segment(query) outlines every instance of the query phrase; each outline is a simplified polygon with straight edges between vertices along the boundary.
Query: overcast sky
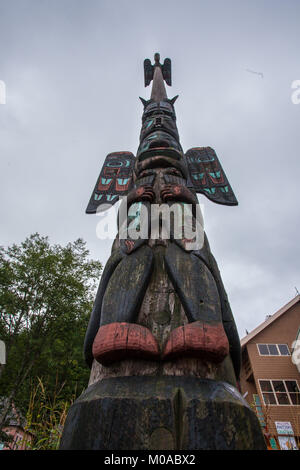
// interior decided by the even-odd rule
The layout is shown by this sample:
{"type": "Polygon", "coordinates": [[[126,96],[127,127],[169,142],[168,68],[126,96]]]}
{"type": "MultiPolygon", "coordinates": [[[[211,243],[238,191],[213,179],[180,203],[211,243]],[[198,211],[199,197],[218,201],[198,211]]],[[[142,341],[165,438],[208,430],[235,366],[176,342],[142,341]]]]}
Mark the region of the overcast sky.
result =
{"type": "Polygon", "coordinates": [[[212,251],[217,260],[241,338],[250,331],[294,297],[296,287],[300,290],[299,257],[299,182],[300,106],[292,103],[292,82],[300,77],[299,39],[300,0],[282,0],[209,0],[161,1],[125,0],[0,0],[0,79],[6,83],[6,104],[0,104],[0,218],[1,222],[0,245],[19,243],[34,232],[49,236],[51,242],[65,244],[80,237],[86,241],[92,257],[106,263],[110,253],[111,241],[100,241],[96,235],[97,216],[85,215],[85,209],[106,155],[110,152],[123,150],[137,152],[142,110],[138,96],[150,98],[150,89],[143,86],[143,60],[158,51],[162,58],[171,57],[173,86],[167,88],[168,96],[181,95],[176,103],[177,123],[184,150],[196,146],[210,146],[215,149],[239,202],[237,207],[220,206],[200,197],[205,209],[205,224],[212,251]]]}

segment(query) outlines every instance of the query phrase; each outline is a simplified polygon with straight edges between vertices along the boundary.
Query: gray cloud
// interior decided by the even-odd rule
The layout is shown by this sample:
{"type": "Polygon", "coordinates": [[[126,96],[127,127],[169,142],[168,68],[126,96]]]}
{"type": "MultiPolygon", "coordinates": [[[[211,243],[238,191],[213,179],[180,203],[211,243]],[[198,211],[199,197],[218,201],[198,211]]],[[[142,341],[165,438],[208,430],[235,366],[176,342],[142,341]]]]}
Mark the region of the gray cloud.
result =
{"type": "Polygon", "coordinates": [[[142,108],[137,96],[149,97],[150,90],[143,87],[142,60],[159,50],[162,57],[171,57],[173,66],[173,87],[168,89],[169,96],[181,95],[175,106],[183,148],[209,145],[215,148],[240,203],[237,208],[220,207],[205,200],[205,223],[212,250],[218,262],[241,336],[291,299],[295,295],[294,285],[300,289],[298,232],[299,228],[298,180],[299,164],[299,125],[300,107],[291,103],[291,82],[300,78],[298,54],[300,4],[294,1],[207,1],[188,0],[184,2],[132,1],[22,0],[0,1],[0,77],[7,85],[7,105],[0,105],[0,150],[1,244],[19,242],[34,231],[49,235],[52,242],[65,243],[80,236],[86,240],[92,256],[106,262],[110,251],[111,241],[100,242],[96,237],[97,218],[83,213],[105,157],[112,150],[137,150],[142,108]],[[265,78],[249,73],[246,69],[263,72],[265,78]]]}

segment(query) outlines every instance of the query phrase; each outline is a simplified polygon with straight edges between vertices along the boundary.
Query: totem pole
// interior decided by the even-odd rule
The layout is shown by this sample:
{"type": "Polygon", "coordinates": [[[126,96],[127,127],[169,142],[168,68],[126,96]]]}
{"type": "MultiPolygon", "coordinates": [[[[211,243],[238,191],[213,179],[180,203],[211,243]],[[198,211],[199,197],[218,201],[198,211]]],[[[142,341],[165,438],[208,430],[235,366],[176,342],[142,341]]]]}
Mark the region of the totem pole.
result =
{"type": "Polygon", "coordinates": [[[147,450],[264,449],[265,445],[257,418],[238,391],[241,354],[240,343],[234,320],[216,262],[211,252],[203,225],[197,194],[202,194],[215,203],[226,205],[238,205],[236,198],[214,150],[209,147],[193,148],[184,153],[179,141],[174,104],[177,97],[168,99],[164,81],[171,87],[171,61],[167,58],[161,65],[159,54],[155,54],[154,66],[148,58],[144,62],[145,87],[153,81],[150,100],[141,99],[144,108],[139,146],[136,157],[130,152],[114,152],[107,156],[86,211],[89,215],[106,210],[120,200],[118,234],[112,246],[112,252],[103,272],[86,334],[84,348],[85,359],[91,370],[89,386],[70,408],[61,441],[61,449],[147,450]],[[163,227],[165,214],[170,215],[166,231],[163,227]]]}

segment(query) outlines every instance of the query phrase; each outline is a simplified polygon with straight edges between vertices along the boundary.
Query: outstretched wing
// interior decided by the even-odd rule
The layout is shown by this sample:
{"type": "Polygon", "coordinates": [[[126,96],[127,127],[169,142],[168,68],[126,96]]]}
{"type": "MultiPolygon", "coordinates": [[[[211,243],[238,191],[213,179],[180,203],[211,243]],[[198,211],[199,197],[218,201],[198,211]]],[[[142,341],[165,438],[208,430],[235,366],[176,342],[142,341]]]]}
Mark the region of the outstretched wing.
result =
{"type": "Polygon", "coordinates": [[[162,67],[163,77],[167,84],[170,86],[172,85],[171,76],[171,60],[168,58],[166,58],[162,67]]]}
{"type": "Polygon", "coordinates": [[[214,150],[209,147],[201,147],[197,148],[193,148],[188,150],[185,155],[190,177],[190,185],[198,193],[204,194],[207,198],[216,203],[227,205],[237,205],[238,203],[236,198],[214,150]]]}
{"type": "Polygon", "coordinates": [[[150,60],[149,59],[145,59],[144,62],[144,73],[145,87],[147,87],[149,85],[153,78],[153,71],[154,67],[152,65],[150,60]]]}
{"type": "Polygon", "coordinates": [[[119,200],[119,196],[124,196],[133,188],[133,171],[135,159],[134,155],[130,152],[115,152],[107,155],[95,187],[86,210],[86,214],[91,214],[101,210],[100,206],[105,204],[106,205],[103,209],[107,208],[107,203],[113,205],[119,200]]]}

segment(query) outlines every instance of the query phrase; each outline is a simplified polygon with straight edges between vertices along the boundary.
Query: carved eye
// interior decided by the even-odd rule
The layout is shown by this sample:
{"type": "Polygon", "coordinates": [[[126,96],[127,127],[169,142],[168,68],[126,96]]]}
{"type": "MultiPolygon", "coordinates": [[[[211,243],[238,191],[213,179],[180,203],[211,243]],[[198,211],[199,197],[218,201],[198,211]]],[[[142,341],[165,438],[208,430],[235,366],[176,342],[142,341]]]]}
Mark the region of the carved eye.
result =
{"type": "Polygon", "coordinates": [[[175,175],[176,176],[183,177],[182,172],[181,174],[180,170],[173,168],[171,169],[170,169],[166,172],[169,174],[175,175]]]}
{"type": "Polygon", "coordinates": [[[152,170],[145,170],[141,172],[138,177],[140,178],[148,176],[154,174],[154,171],[152,170]]]}

